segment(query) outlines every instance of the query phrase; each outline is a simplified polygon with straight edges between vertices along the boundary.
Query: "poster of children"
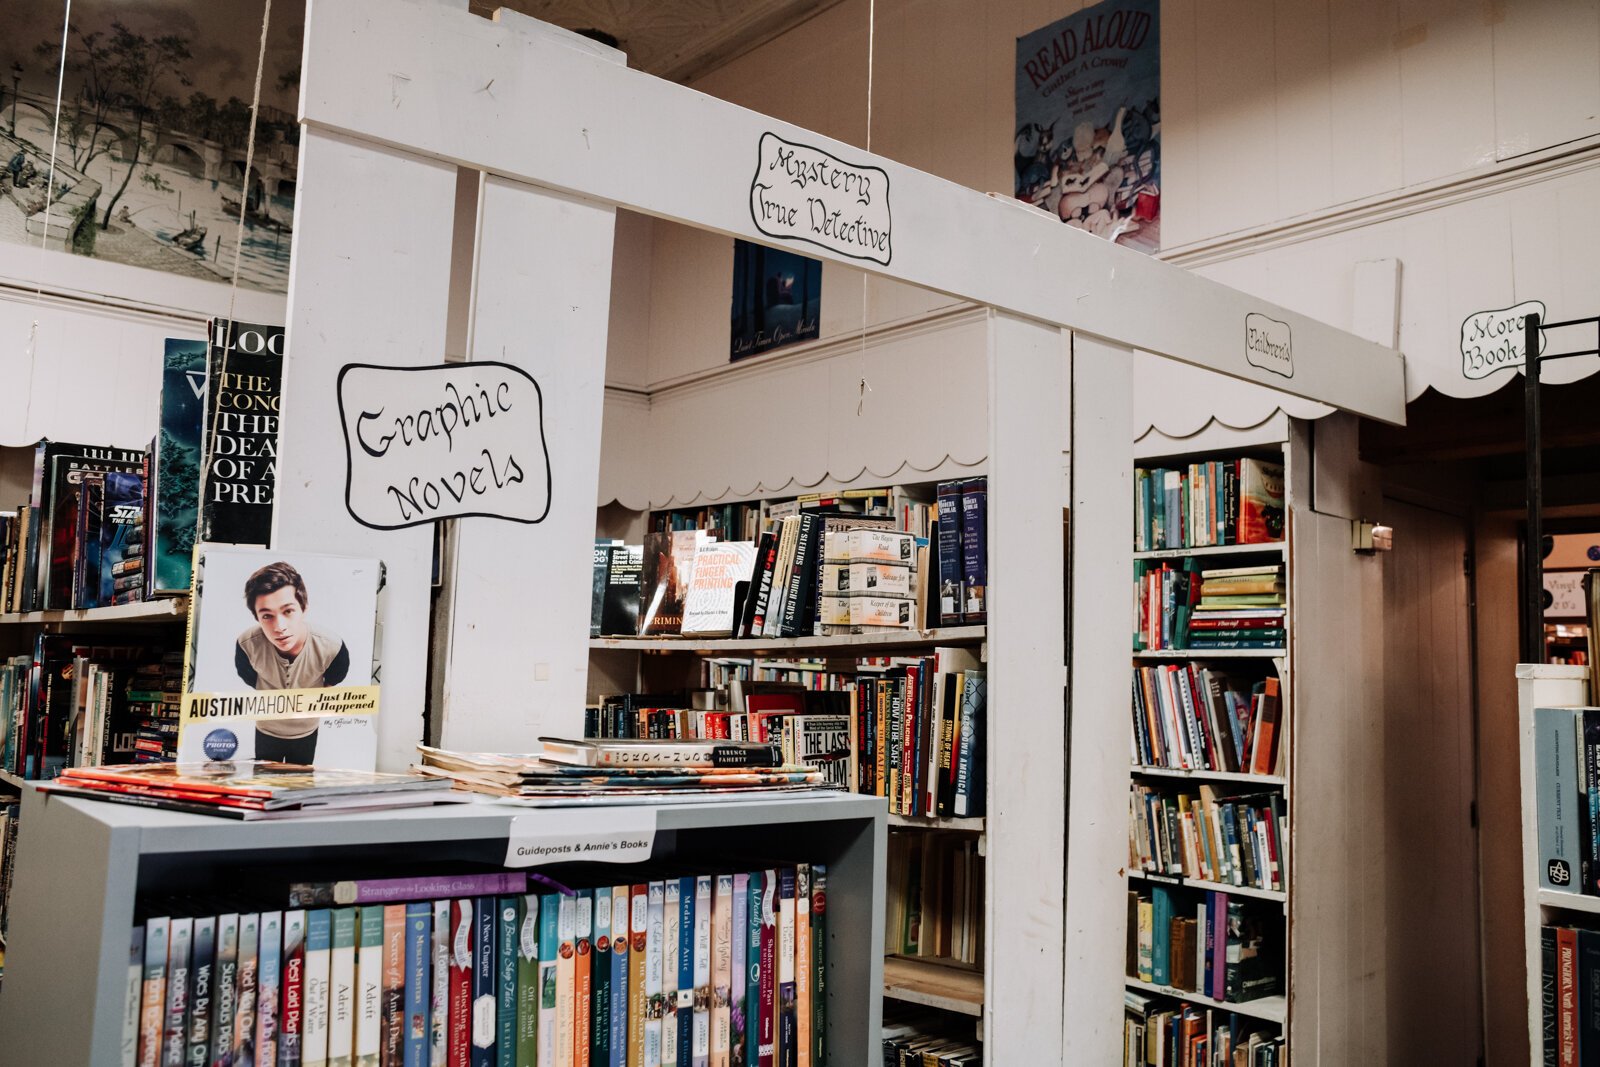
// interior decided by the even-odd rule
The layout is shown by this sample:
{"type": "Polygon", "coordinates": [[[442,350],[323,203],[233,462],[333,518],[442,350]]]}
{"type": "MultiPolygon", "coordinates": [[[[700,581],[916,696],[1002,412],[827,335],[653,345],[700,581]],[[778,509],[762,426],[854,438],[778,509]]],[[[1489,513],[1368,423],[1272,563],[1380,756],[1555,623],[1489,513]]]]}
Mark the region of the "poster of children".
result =
{"type": "Polygon", "coordinates": [[[1049,211],[1068,224],[1145,252],[1159,249],[1160,149],[1158,0],[1104,0],[1017,40],[1015,167],[1015,197],[1049,211]]]}

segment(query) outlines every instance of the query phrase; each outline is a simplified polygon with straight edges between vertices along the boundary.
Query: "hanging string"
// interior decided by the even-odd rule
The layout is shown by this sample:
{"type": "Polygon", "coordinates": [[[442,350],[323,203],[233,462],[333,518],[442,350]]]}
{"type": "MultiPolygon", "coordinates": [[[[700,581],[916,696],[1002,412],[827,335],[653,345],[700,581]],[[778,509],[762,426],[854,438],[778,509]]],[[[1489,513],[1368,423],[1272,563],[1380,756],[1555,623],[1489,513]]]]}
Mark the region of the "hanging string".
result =
{"type": "MultiPolygon", "coordinates": [[[[220,414],[220,408],[213,408],[213,402],[219,398],[210,395],[210,388],[221,389],[226,377],[235,334],[234,324],[235,310],[255,148],[255,140],[261,95],[272,0],[265,0],[250,109],[245,164],[241,189],[234,261],[231,274],[228,309],[223,341],[221,363],[208,391],[206,406],[220,414]]],[[[220,418],[211,418],[210,438],[204,451],[199,480],[199,498],[202,503],[207,499],[207,484],[218,438],[220,418]]]]}
{"type": "MultiPolygon", "coordinates": [[[[40,259],[46,251],[49,234],[60,125],[60,121],[71,18],[71,0],[66,0],[64,7],[63,27],[58,69],[58,83],[54,109],[43,228],[40,247],[40,259]]],[[[24,433],[31,422],[31,411],[35,380],[39,321],[38,310],[42,303],[42,284],[43,272],[42,268],[36,273],[35,316],[32,320],[27,348],[28,382],[23,419],[24,433]]],[[[14,92],[20,92],[19,87],[14,87],[14,92]]],[[[15,138],[14,122],[12,132],[15,138]]]]}
{"type": "MultiPolygon", "coordinates": [[[[869,0],[869,10],[867,74],[865,150],[870,154],[872,141],[872,112],[874,81],[875,35],[875,10],[876,0],[869,0]]],[[[868,324],[868,272],[861,271],[861,315],[860,354],[865,358],[868,324]]],[[[871,390],[866,378],[862,376],[858,396],[857,416],[863,415],[865,393],[871,390]]]]}

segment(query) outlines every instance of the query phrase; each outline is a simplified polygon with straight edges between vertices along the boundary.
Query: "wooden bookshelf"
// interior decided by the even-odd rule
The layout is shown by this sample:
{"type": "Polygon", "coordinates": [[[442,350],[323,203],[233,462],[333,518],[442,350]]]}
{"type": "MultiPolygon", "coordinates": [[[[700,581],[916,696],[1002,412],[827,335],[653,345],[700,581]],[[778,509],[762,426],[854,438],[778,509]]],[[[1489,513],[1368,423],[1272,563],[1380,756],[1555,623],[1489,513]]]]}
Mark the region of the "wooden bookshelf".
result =
{"type": "Polygon", "coordinates": [[[1287,782],[1286,776],[1180,768],[1171,768],[1140,765],[1131,765],[1130,772],[1137,776],[1169,777],[1244,783],[1275,787],[1283,787],[1287,782]]]}
{"type": "Polygon", "coordinates": [[[1282,554],[1288,549],[1285,541],[1270,542],[1142,551],[1136,551],[1133,555],[1134,560],[1156,560],[1179,559],[1191,557],[1210,557],[1255,554],[1282,554]]]}
{"type": "Polygon", "coordinates": [[[778,658],[807,653],[814,656],[862,657],[901,651],[924,650],[939,646],[980,644],[986,639],[986,627],[979,625],[888,633],[784,638],[709,638],[679,637],[642,638],[621,636],[590,637],[590,650],[689,653],[700,655],[723,655],[736,652],[743,658],[778,658]]]}
{"type": "Polygon", "coordinates": [[[1285,1027],[1288,1017],[1287,999],[1282,996],[1266,997],[1239,1003],[1222,1001],[1193,992],[1127,977],[1126,982],[1127,988],[1147,993],[1172,997],[1191,1003],[1274,1023],[1285,1027]]]}
{"type": "Polygon", "coordinates": [[[892,999],[981,1018],[984,1004],[984,977],[981,972],[920,959],[888,955],[884,961],[884,995],[892,999]]]}
{"type": "Polygon", "coordinates": [[[1142,880],[1152,884],[1163,884],[1199,890],[1223,892],[1230,895],[1243,896],[1272,901],[1287,906],[1287,891],[1263,889],[1250,886],[1241,886],[1187,877],[1156,874],[1131,868],[1126,875],[1131,879],[1142,880]]]}
{"type": "Polygon", "coordinates": [[[188,597],[171,597],[90,609],[53,610],[0,614],[0,624],[37,625],[91,626],[105,624],[178,622],[187,618],[190,602],[188,597]]]}

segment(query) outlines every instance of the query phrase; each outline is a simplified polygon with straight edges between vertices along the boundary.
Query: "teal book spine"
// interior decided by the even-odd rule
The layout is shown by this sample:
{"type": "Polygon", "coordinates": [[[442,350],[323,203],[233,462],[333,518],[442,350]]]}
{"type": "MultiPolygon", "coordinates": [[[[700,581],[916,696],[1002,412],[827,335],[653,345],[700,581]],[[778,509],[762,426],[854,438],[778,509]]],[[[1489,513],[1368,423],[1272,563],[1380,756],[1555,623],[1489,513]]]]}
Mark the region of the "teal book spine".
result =
{"type": "Polygon", "coordinates": [[[497,928],[497,972],[496,1051],[498,1067],[517,1067],[519,947],[518,942],[518,897],[501,897],[498,901],[497,928]]]}
{"type": "Polygon", "coordinates": [[[1157,885],[1152,888],[1153,910],[1153,981],[1159,985],[1169,985],[1171,976],[1170,959],[1170,933],[1172,918],[1172,904],[1170,894],[1164,887],[1157,885]]]}
{"type": "Polygon", "coordinates": [[[193,550],[198,518],[204,406],[207,389],[207,343],[203,340],[166,339],[161,388],[159,428],[150,467],[152,529],[148,533],[152,558],[148,563],[146,592],[151,596],[189,592],[193,550]]]}
{"type": "Polygon", "coordinates": [[[430,1053],[429,1035],[431,1015],[432,906],[430,902],[406,904],[405,919],[405,945],[404,1012],[402,1042],[403,1067],[429,1067],[430,1053]]]}

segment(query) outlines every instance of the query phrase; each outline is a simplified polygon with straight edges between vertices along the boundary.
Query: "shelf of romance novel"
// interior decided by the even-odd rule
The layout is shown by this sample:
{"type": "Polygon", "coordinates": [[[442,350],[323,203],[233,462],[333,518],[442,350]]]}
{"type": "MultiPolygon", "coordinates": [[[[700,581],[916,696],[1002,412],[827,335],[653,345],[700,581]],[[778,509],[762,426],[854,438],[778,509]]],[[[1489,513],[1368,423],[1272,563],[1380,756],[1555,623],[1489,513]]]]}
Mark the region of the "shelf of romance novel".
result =
{"type": "Polygon", "coordinates": [[[1137,551],[1132,555],[1134,560],[1156,560],[1248,554],[1281,553],[1286,549],[1286,543],[1282,541],[1266,542],[1137,551]]]}
{"type": "Polygon", "coordinates": [[[986,638],[986,625],[973,625],[922,630],[784,638],[735,638],[602,636],[590,638],[590,650],[613,650],[707,654],[737,651],[748,657],[764,657],[780,653],[806,652],[821,653],[836,651],[844,655],[860,655],[904,649],[922,649],[940,646],[981,644],[986,638]]]}
{"type": "Polygon", "coordinates": [[[1149,650],[1135,650],[1132,654],[1136,659],[1147,660],[1191,660],[1228,658],[1233,659],[1258,659],[1262,658],[1279,659],[1287,655],[1286,648],[1272,648],[1212,649],[1196,648],[1149,650]]]}
{"type": "Polygon", "coordinates": [[[1540,906],[1556,908],[1572,911],[1600,914],[1600,896],[1592,896],[1555,890],[1539,889],[1537,893],[1537,901],[1540,906]]]}
{"type": "Polygon", "coordinates": [[[1287,907],[1287,890],[1273,890],[1178,876],[1157,874],[1137,869],[1131,869],[1127,871],[1128,878],[1144,880],[1149,882],[1217,892],[1235,896],[1245,896],[1277,902],[1287,907]]]}
{"type": "Polygon", "coordinates": [[[1281,995],[1265,997],[1245,1002],[1229,1002],[1214,999],[1198,993],[1128,977],[1125,982],[1127,988],[1149,993],[1167,996],[1188,1002],[1269,1022],[1284,1026],[1287,1016],[1287,999],[1281,995]]]}
{"type": "Polygon", "coordinates": [[[188,597],[173,597],[95,608],[34,611],[19,613],[0,613],[0,624],[13,624],[89,626],[112,623],[150,622],[180,622],[187,618],[190,602],[188,597]]]}
{"type": "Polygon", "coordinates": [[[926,960],[891,955],[884,958],[884,997],[900,1001],[981,1018],[984,1002],[984,977],[982,972],[926,960]]]}
{"type": "Polygon", "coordinates": [[[1173,768],[1135,764],[1130,766],[1130,772],[1135,775],[1144,776],[1170,777],[1233,782],[1281,787],[1287,784],[1286,778],[1280,775],[1184,768],[1173,768]]]}

